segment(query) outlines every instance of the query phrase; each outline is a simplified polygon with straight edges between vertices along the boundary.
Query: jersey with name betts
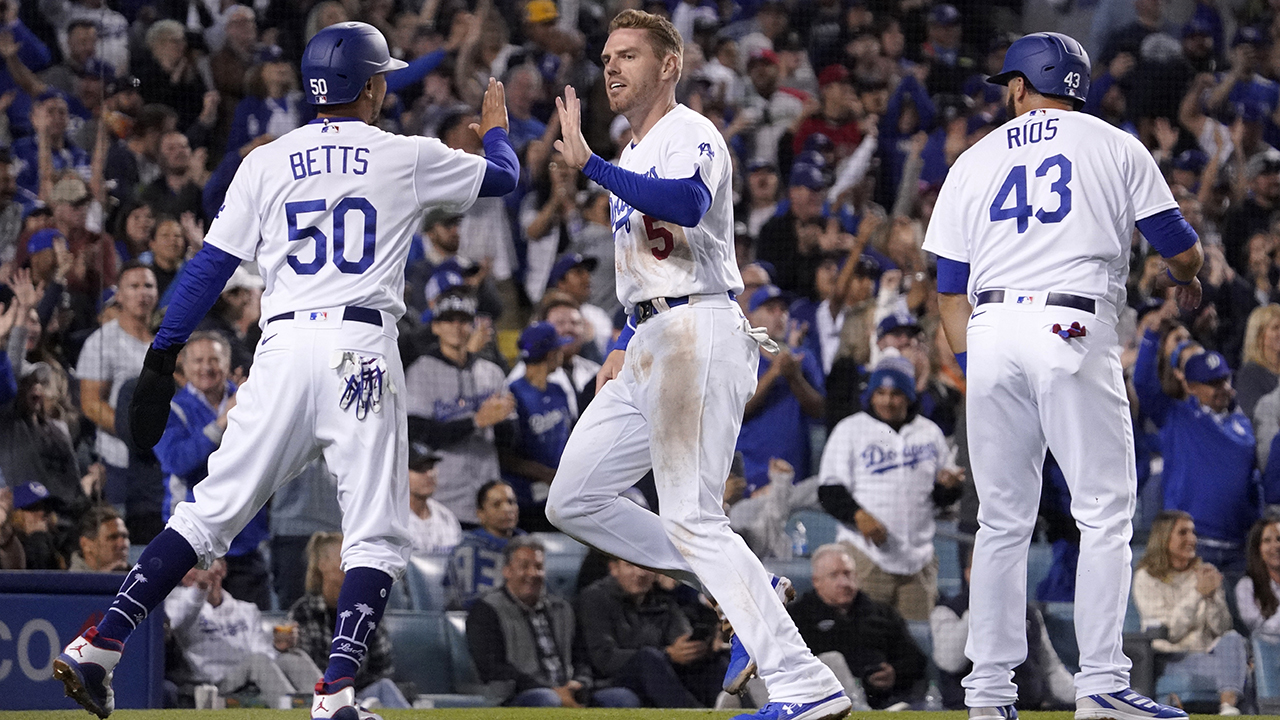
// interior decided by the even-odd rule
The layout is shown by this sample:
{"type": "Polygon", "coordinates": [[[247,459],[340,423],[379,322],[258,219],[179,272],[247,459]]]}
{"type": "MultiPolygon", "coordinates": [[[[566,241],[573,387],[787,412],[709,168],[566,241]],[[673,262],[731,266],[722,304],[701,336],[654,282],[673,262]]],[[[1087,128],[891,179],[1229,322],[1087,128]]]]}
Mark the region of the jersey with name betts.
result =
{"type": "Polygon", "coordinates": [[[618,299],[629,309],[639,302],[656,298],[743,291],[743,284],[737,266],[733,239],[732,172],[730,155],[720,133],[710,121],[684,105],[678,105],[656,123],[640,142],[625,147],[618,164],[624,169],[647,176],[668,179],[687,179],[698,173],[712,196],[711,206],[696,227],[684,227],[644,215],[613,194],[610,198],[616,261],[618,299]]]}
{"type": "Polygon", "coordinates": [[[1037,109],[1016,117],[988,134],[961,155],[943,183],[923,248],[942,257],[970,264],[969,295],[988,289],[1059,291],[1108,300],[1116,307],[1123,307],[1132,233],[1136,221],[1178,206],[1150,152],[1134,137],[1088,114],[1056,109],[1037,109]]]}
{"type": "Polygon", "coordinates": [[[250,152],[237,172],[204,241],[243,260],[257,260],[265,285],[262,301],[263,319],[280,313],[343,306],[357,306],[386,311],[397,317],[404,313],[404,267],[414,233],[425,210],[436,206],[464,212],[476,199],[486,166],[485,158],[449,148],[437,139],[390,134],[356,119],[316,120],[250,152]]]}

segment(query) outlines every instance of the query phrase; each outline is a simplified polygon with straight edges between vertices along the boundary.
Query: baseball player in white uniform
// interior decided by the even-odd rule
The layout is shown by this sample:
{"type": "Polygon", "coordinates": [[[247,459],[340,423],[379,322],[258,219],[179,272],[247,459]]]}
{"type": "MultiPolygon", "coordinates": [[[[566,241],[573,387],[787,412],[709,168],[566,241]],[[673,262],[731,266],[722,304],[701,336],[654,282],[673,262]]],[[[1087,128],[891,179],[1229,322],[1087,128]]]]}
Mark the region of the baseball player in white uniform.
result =
{"type": "Polygon", "coordinates": [[[388,134],[373,125],[386,93],[385,73],[406,66],[390,57],[385,39],[373,26],[352,22],[326,27],[307,44],[301,67],[309,101],[318,106],[318,119],[249,154],[237,172],[200,252],[187,268],[140,376],[129,418],[136,444],[149,448],[157,442],[168,417],[176,354],[241,261],[257,261],[266,285],[262,300],[263,338],[256,351],[252,377],[240,389],[220,446],[209,458],[209,472],[132,569],[102,622],[72,642],[56,660],[54,674],[74,700],[104,719],[114,708],[110,677],[129,634],[195,564],[207,568],[276,490],[321,453],[335,477],[343,519],[342,565],[346,575],[338,603],[339,622],[325,675],[316,688],[312,717],[354,720],[365,715],[355,707],[353,678],[384,609],[392,582],[402,573],[408,558],[408,453],[403,371],[396,343],[396,321],[403,312],[404,267],[414,231],[426,210],[438,206],[462,213],[481,195],[502,195],[515,187],[519,167],[506,134],[507,120],[502,86],[491,80],[477,131],[484,138],[488,159],[449,149],[436,139],[388,134]]]}
{"type": "Polygon", "coordinates": [[[808,651],[778,595],[789,585],[769,575],[741,538],[731,531],[721,502],[746,401],[754,391],[761,333],[753,334],[732,294],[743,290],[732,247],[731,156],[713,123],[675,101],[674,90],[681,71],[683,42],[669,20],[631,9],[614,18],[602,56],[611,109],[628,117],[635,137],[616,167],[592,154],[580,130],[580,105],[572,86],[557,101],[564,139],[555,144],[566,160],[610,191],[619,298],[632,317],[598,376],[599,393],[579,420],[566,446],[548,498],[547,517],[564,532],[619,558],[701,585],[717,600],[740,640],[742,659],[753,658],[772,701],[749,718],[803,720],[844,717],[851,706],[835,676],[808,651]],[[619,495],[653,468],[661,511],[657,516],[619,495]]]}
{"type": "Polygon", "coordinates": [[[1076,676],[1077,719],[1113,718],[1124,720],[1186,717],[1182,711],[1156,703],[1129,689],[1130,660],[1122,652],[1122,627],[1129,593],[1131,520],[1136,498],[1135,450],[1115,324],[1125,299],[1130,239],[1135,224],[1167,261],[1165,283],[1177,285],[1182,307],[1198,307],[1201,289],[1196,275],[1203,260],[1198,238],[1182,216],[1154,160],[1140,141],[1096,118],[1079,112],[1088,91],[1091,65],[1077,41],[1057,33],[1034,33],[1015,42],[1008,51],[1003,70],[989,81],[1006,86],[1011,119],[960,156],[945,180],[926,236],[925,249],[938,255],[940,305],[947,339],[968,372],[967,413],[969,450],[980,507],[971,583],[970,628],[965,652],[975,666],[964,682],[971,717],[1014,717],[1016,692],[1011,673],[1028,655],[1024,627],[1027,550],[1036,517],[1046,448],[1052,449],[1066,476],[1081,537],[1074,617],[1082,668],[1076,676]]]}

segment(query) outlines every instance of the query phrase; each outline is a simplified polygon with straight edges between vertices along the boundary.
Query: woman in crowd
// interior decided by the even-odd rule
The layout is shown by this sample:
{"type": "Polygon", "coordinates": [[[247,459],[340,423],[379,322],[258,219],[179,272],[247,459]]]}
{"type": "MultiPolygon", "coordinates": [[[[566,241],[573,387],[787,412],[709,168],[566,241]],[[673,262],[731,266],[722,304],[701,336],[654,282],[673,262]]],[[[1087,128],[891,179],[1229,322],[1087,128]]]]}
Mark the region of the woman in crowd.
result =
{"type": "MultiPolygon", "coordinates": [[[[341,567],[342,534],[337,532],[316,532],[307,545],[306,594],[297,600],[288,611],[289,620],[298,625],[299,647],[319,665],[328,662],[331,643],[338,621],[337,604],[345,573],[341,567]]],[[[391,679],[393,672],[391,640],[383,623],[376,627],[368,644],[367,653],[354,680],[358,700],[375,697],[382,706],[392,708],[409,708],[410,704],[391,679]]]]}
{"type": "Polygon", "coordinates": [[[1249,418],[1253,421],[1255,407],[1261,397],[1276,389],[1280,375],[1280,305],[1270,304],[1254,309],[1249,315],[1246,326],[1242,363],[1233,381],[1237,393],[1236,400],[1240,407],[1249,418]]]}
{"type": "Polygon", "coordinates": [[[1195,524],[1190,514],[1181,511],[1165,510],[1158,514],[1152,526],[1145,554],[1135,573],[1132,592],[1144,629],[1163,627],[1167,632],[1164,638],[1152,640],[1152,645],[1163,668],[1162,676],[1179,678],[1187,685],[1204,678],[1210,679],[1220,698],[1220,715],[1239,715],[1237,703],[1244,686],[1247,672],[1246,640],[1233,630],[1220,572],[1196,556],[1195,524]]]}
{"type": "Polygon", "coordinates": [[[1252,636],[1273,643],[1280,643],[1280,516],[1272,515],[1258,521],[1251,530],[1246,544],[1247,562],[1247,575],[1240,580],[1235,589],[1237,605],[1240,616],[1252,636]]]}

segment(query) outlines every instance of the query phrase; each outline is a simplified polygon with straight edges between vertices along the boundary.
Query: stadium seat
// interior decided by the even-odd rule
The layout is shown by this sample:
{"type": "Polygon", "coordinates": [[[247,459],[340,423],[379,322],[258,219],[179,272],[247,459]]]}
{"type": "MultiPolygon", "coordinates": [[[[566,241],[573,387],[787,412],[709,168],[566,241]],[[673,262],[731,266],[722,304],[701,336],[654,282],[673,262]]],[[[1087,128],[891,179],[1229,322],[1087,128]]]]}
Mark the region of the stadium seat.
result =
{"type": "MultiPolygon", "coordinates": [[[[451,646],[451,635],[455,633],[451,620],[442,612],[418,612],[388,611],[383,618],[383,624],[392,639],[396,683],[412,682],[419,697],[426,696],[434,707],[477,707],[489,704],[483,697],[456,692],[455,685],[460,678],[465,679],[466,672],[454,672],[454,650],[451,646]]],[[[465,628],[465,613],[459,613],[462,617],[465,628]]],[[[465,650],[465,638],[462,643],[465,650]]]]}
{"type": "Polygon", "coordinates": [[[447,600],[443,583],[448,560],[446,555],[414,555],[410,558],[403,582],[408,598],[408,609],[420,612],[441,611],[445,609],[447,600]]]}
{"type": "Polygon", "coordinates": [[[1074,623],[1074,603],[1062,602],[1041,603],[1040,607],[1046,630],[1053,648],[1064,665],[1073,673],[1079,670],[1079,652],[1074,623]]]}
{"type": "Polygon", "coordinates": [[[1260,714],[1280,715],[1280,643],[1268,642],[1254,636],[1252,643],[1254,660],[1258,709],[1260,714]]]}
{"type": "Polygon", "coordinates": [[[453,685],[448,638],[445,632],[445,616],[439,612],[419,612],[389,611],[384,614],[382,622],[392,641],[396,682],[412,682],[417,692],[425,694],[453,693],[453,685]]]}
{"type": "Polygon", "coordinates": [[[545,532],[532,534],[546,547],[545,562],[547,592],[568,599],[575,598],[577,578],[582,562],[588,552],[589,548],[563,533],[545,532]]]}
{"type": "Polygon", "coordinates": [[[797,523],[803,522],[806,530],[807,553],[811,555],[814,550],[822,545],[835,542],[839,522],[833,517],[824,512],[816,510],[801,510],[792,514],[787,523],[786,530],[788,536],[794,537],[794,533],[797,523]]]}
{"type": "Polygon", "coordinates": [[[767,559],[763,561],[765,569],[776,575],[781,575],[790,579],[799,596],[812,589],[812,581],[810,564],[808,558],[797,558],[789,560],[767,559]]]}
{"type": "Polygon", "coordinates": [[[1028,555],[1028,567],[1027,596],[1028,602],[1034,601],[1036,588],[1039,584],[1048,574],[1053,559],[1052,546],[1046,543],[1033,541],[1029,546],[1028,555]]]}

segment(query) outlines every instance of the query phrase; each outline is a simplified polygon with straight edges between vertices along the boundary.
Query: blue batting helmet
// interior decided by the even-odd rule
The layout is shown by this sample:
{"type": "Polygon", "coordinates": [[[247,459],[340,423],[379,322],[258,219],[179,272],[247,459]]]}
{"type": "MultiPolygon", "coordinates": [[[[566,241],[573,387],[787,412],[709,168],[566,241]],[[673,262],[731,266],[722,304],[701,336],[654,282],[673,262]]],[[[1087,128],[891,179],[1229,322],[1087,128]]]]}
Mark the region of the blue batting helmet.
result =
{"type": "Polygon", "coordinates": [[[1056,96],[1072,100],[1078,109],[1084,104],[1090,87],[1091,65],[1086,51],[1076,40],[1064,34],[1049,32],[1028,34],[1011,44],[1006,53],[1004,63],[1000,73],[989,78],[988,82],[1005,86],[1013,78],[1020,75],[1038,92],[1044,95],[1056,96]]]}
{"type": "Polygon", "coordinates": [[[355,101],[367,81],[376,74],[407,67],[407,63],[391,57],[386,40],[376,28],[363,22],[344,22],[322,29],[308,42],[301,63],[303,89],[308,102],[314,105],[334,105],[355,101]]]}

